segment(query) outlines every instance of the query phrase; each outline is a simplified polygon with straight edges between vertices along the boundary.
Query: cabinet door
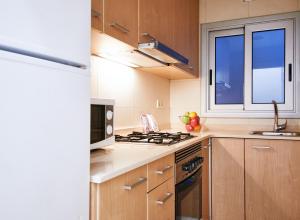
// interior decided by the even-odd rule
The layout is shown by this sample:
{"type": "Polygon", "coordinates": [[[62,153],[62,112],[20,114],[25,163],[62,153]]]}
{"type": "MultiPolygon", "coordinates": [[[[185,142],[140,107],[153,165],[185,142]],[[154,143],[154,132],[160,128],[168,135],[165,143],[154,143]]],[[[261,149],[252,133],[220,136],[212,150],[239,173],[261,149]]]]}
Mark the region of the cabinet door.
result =
{"type": "Polygon", "coordinates": [[[205,17],[206,17],[205,22],[209,23],[210,22],[221,21],[235,19],[248,17],[248,3],[241,0],[203,0],[202,5],[206,6],[205,17]]]}
{"type": "Polygon", "coordinates": [[[176,51],[183,55],[189,59],[189,64],[185,70],[194,74],[194,75],[198,75],[199,51],[199,0],[174,0],[175,4],[175,17],[174,40],[175,44],[174,47],[175,51],[176,51]]]}
{"type": "Polygon", "coordinates": [[[138,44],[138,0],[121,0],[123,1],[115,0],[106,0],[104,4],[105,13],[104,16],[104,32],[109,35],[122,41],[136,48],[138,44]]]}
{"type": "Polygon", "coordinates": [[[245,177],[246,195],[246,219],[249,220],[296,220],[300,219],[300,141],[274,140],[246,140],[245,155],[245,165],[246,173],[245,177]]]}
{"type": "Polygon", "coordinates": [[[240,220],[244,219],[245,212],[244,211],[244,139],[220,138],[213,138],[212,141],[212,220],[240,220]]]}
{"type": "Polygon", "coordinates": [[[174,192],[175,194],[174,178],[171,178],[152,191],[148,194],[148,220],[174,220],[175,218],[175,197],[174,192]]]}
{"type": "Polygon", "coordinates": [[[209,155],[210,147],[207,139],[201,143],[202,147],[201,151],[201,155],[204,159],[204,161],[202,167],[202,219],[205,220],[209,220],[209,155]]]}
{"type": "Polygon", "coordinates": [[[144,36],[144,33],[147,33],[169,47],[174,48],[174,25],[175,27],[174,18],[175,15],[174,10],[174,0],[140,0],[139,3],[139,42],[148,42],[152,39],[148,36],[144,36]]]}
{"type": "Polygon", "coordinates": [[[92,4],[91,19],[92,28],[94,28],[102,32],[103,30],[103,0],[92,0],[92,4]]]}
{"type": "Polygon", "coordinates": [[[147,185],[146,181],[147,171],[147,167],[143,166],[135,170],[115,178],[112,180],[100,184],[100,187],[98,197],[99,199],[98,214],[101,218],[97,220],[147,220],[147,185]]]}
{"type": "Polygon", "coordinates": [[[167,156],[153,162],[147,165],[148,173],[148,191],[152,191],[151,190],[167,180],[174,176],[174,171],[175,161],[174,154],[172,154],[167,156]]]}
{"type": "Polygon", "coordinates": [[[298,0],[283,0],[285,1],[279,0],[256,0],[249,3],[249,15],[250,17],[257,16],[274,14],[279,13],[289,12],[298,10],[298,0]]]}

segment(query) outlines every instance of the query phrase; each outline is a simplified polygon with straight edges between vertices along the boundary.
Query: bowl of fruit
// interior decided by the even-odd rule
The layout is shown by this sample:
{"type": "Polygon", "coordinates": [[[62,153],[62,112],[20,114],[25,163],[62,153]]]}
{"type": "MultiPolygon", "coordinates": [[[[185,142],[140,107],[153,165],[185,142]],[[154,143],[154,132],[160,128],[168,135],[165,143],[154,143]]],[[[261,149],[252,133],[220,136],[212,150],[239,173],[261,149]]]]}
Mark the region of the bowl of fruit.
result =
{"type": "Polygon", "coordinates": [[[200,132],[201,128],[200,121],[200,119],[196,112],[187,112],[183,115],[178,117],[181,119],[180,120],[185,126],[185,127],[188,132],[200,132]]]}

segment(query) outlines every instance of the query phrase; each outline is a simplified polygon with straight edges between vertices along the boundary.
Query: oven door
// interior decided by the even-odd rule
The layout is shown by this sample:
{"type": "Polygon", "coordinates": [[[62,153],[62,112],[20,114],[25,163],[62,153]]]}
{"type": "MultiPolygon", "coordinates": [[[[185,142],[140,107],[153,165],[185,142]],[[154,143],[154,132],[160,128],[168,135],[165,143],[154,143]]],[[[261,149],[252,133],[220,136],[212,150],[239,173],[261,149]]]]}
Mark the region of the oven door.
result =
{"type": "Polygon", "coordinates": [[[176,220],[200,220],[202,216],[202,200],[201,202],[202,194],[202,167],[200,167],[195,173],[183,181],[177,184],[176,187],[176,220]]]}

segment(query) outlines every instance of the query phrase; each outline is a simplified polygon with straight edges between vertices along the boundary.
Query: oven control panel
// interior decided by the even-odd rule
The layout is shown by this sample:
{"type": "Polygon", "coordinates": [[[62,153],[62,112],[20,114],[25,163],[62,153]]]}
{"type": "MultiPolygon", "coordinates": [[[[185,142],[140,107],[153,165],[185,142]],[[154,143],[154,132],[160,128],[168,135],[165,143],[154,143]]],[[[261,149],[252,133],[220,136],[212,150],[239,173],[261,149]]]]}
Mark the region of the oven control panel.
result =
{"type": "Polygon", "coordinates": [[[193,172],[195,170],[203,163],[204,159],[203,157],[197,156],[192,159],[188,161],[183,164],[182,165],[182,170],[191,173],[189,172],[193,172]]]}

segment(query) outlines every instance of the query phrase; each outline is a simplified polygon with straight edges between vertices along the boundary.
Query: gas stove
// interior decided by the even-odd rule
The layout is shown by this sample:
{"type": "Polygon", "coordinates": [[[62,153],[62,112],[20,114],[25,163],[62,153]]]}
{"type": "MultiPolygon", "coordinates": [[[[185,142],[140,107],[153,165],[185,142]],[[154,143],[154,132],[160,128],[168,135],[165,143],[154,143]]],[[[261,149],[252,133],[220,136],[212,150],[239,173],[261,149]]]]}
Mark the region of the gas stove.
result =
{"type": "Polygon", "coordinates": [[[170,145],[174,144],[196,137],[188,133],[176,132],[177,133],[159,132],[152,132],[148,133],[136,132],[135,131],[125,136],[117,135],[115,135],[115,141],[118,142],[125,142],[144,143],[148,143],[164,145],[170,145]]]}

